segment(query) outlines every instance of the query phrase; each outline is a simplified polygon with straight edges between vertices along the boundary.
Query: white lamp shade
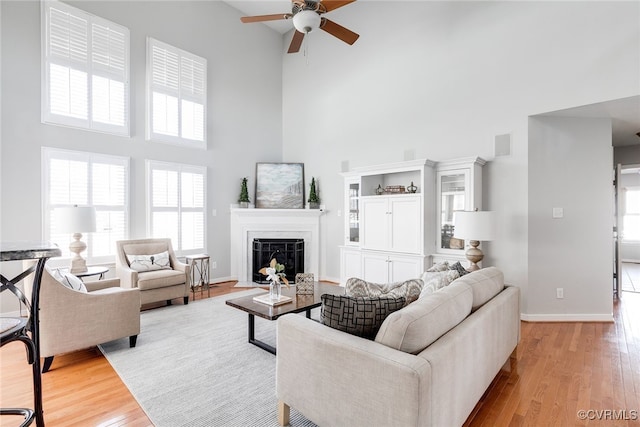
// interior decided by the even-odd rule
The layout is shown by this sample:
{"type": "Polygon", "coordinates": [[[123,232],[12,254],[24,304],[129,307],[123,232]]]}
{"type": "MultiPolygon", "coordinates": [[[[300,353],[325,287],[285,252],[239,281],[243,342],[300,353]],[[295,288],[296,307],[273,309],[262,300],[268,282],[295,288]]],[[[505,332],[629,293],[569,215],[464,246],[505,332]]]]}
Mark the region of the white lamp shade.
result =
{"type": "Polygon", "coordinates": [[[71,233],[96,232],[96,212],[94,207],[82,207],[75,206],[71,207],[64,207],[55,209],[57,231],[61,233],[71,233]]]}
{"type": "Polygon", "coordinates": [[[454,213],[453,221],[454,223],[454,237],[466,240],[489,241],[495,239],[495,228],[493,211],[459,211],[454,213]]]}
{"type": "Polygon", "coordinates": [[[293,20],[293,24],[297,31],[305,34],[309,33],[315,29],[319,28],[321,19],[319,14],[312,10],[302,10],[294,15],[293,20]]]}

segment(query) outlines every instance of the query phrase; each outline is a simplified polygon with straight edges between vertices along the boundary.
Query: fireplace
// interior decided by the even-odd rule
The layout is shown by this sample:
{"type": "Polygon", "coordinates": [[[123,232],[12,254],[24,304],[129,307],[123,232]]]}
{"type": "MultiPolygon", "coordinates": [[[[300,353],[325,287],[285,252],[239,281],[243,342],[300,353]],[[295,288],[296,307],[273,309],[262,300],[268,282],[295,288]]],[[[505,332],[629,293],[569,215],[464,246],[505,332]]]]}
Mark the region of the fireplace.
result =
{"type": "Polygon", "coordinates": [[[262,284],[269,283],[266,276],[258,272],[260,269],[269,265],[271,259],[275,258],[279,264],[284,265],[286,277],[289,281],[294,282],[296,273],[304,273],[304,239],[254,238],[253,243],[252,259],[253,271],[252,278],[254,282],[262,284]]]}

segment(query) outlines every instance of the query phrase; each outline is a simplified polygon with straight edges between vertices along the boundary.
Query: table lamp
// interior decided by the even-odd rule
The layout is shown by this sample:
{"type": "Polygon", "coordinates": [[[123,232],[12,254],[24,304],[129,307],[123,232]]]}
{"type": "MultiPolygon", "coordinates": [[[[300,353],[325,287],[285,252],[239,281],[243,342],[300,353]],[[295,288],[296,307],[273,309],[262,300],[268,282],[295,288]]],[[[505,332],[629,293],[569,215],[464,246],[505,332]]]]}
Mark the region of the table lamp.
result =
{"type": "Polygon", "coordinates": [[[79,254],[87,248],[85,243],[81,241],[82,237],[82,232],[96,232],[96,212],[94,207],[81,207],[77,206],[62,207],[55,210],[57,231],[61,233],[73,233],[73,240],[69,246],[69,251],[75,254],[71,260],[70,271],[73,274],[87,271],[86,260],[79,254]]]}
{"type": "Polygon", "coordinates": [[[465,254],[470,263],[469,271],[474,271],[479,269],[477,263],[481,261],[484,256],[482,252],[478,247],[481,241],[489,241],[494,239],[494,227],[493,212],[487,211],[459,211],[454,213],[454,230],[453,237],[463,239],[468,242],[470,246],[465,254]]]}

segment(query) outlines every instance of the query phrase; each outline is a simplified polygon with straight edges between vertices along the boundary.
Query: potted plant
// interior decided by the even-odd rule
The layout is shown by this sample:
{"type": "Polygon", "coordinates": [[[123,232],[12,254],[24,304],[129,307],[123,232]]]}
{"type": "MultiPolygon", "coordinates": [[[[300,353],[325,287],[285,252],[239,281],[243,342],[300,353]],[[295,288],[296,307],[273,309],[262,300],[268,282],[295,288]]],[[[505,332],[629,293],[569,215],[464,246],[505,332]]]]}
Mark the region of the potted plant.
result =
{"type": "Polygon", "coordinates": [[[238,201],[241,208],[248,208],[250,202],[247,185],[247,181],[248,181],[246,177],[242,178],[241,186],[241,190],[238,201]]]}
{"type": "Polygon", "coordinates": [[[313,176],[312,179],[310,186],[310,191],[308,200],[310,209],[318,209],[319,207],[320,199],[317,194],[315,179],[313,176]]]}

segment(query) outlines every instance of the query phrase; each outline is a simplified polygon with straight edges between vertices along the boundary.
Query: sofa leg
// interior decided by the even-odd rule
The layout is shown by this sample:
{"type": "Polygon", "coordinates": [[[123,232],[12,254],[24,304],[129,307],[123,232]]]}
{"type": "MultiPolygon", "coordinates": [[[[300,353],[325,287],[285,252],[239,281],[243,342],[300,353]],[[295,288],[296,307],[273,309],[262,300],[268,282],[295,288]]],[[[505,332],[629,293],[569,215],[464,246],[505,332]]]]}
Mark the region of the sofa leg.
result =
{"type": "Polygon", "coordinates": [[[184,305],[188,305],[189,300],[189,296],[185,296],[183,297],[184,303],[184,305]]]}
{"type": "Polygon", "coordinates": [[[279,400],[278,405],[278,422],[280,426],[285,426],[289,425],[290,419],[290,407],[285,403],[279,400]]]}
{"type": "Polygon", "coordinates": [[[134,348],[136,345],[137,339],[137,335],[132,335],[134,336],[130,336],[129,339],[130,348],[134,348]]]}
{"type": "Polygon", "coordinates": [[[172,301],[170,300],[166,300],[168,306],[172,305],[172,301]]]}
{"type": "Polygon", "coordinates": [[[517,368],[517,346],[506,361],[501,369],[507,373],[516,372],[517,368]]]}
{"type": "Polygon", "coordinates": [[[50,357],[45,357],[42,366],[42,373],[44,373],[48,372],[52,364],[54,357],[55,356],[48,356],[50,357]]]}

